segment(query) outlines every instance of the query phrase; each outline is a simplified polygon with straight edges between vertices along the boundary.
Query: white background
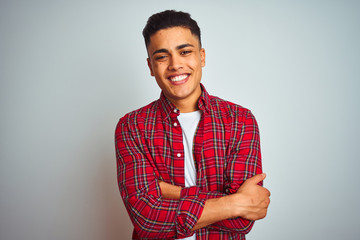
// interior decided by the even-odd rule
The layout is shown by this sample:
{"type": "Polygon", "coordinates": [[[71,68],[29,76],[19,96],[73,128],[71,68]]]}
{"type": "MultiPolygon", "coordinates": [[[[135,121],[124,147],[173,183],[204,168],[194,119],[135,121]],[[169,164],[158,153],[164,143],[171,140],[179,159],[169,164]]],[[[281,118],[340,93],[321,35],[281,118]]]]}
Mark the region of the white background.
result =
{"type": "Polygon", "coordinates": [[[132,227],[118,191],[116,179],[116,163],[113,139],[116,122],[126,113],[159,98],[160,92],[146,65],[146,52],[141,33],[148,17],[153,13],[167,9],[189,11],[201,27],[203,42],[208,57],[202,81],[210,93],[252,109],[260,126],[264,171],[269,175],[264,184],[272,191],[271,202],[267,218],[256,223],[248,238],[255,240],[275,239],[279,240],[316,239],[358,239],[360,234],[359,207],[360,188],[357,174],[359,170],[360,76],[360,2],[348,0],[326,0],[168,1],[90,1],[0,0],[0,102],[1,106],[0,193],[0,240],[109,240],[130,239],[132,227]]]}

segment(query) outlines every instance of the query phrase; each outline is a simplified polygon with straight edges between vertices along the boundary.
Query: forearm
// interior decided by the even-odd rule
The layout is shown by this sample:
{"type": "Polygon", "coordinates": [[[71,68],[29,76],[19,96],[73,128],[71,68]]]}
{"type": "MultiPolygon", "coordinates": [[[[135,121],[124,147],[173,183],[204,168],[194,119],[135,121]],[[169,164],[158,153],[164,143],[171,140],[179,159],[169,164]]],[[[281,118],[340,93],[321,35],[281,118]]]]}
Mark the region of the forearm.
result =
{"type": "Polygon", "coordinates": [[[140,238],[157,238],[161,239],[166,238],[173,238],[177,235],[176,230],[176,214],[178,203],[178,201],[167,199],[155,198],[151,196],[135,196],[128,199],[124,199],[124,203],[132,220],[135,230],[137,234],[140,238]],[[165,214],[164,209],[168,209],[165,214]],[[166,214],[166,218],[162,217],[166,214]]]}
{"type": "Polygon", "coordinates": [[[231,212],[231,210],[226,202],[226,197],[219,197],[221,198],[208,199],[206,200],[204,208],[202,213],[198,221],[192,230],[193,231],[194,231],[220,221],[231,218],[232,217],[231,212]]]}
{"type": "Polygon", "coordinates": [[[181,199],[167,199],[160,195],[160,191],[157,193],[155,182],[149,184],[148,192],[140,190],[130,196],[126,196],[126,191],[121,191],[125,205],[130,215],[136,231],[140,238],[153,238],[157,239],[180,238],[191,236],[192,234],[191,230],[198,220],[205,204],[205,199],[197,198],[193,191],[187,189],[183,191],[181,199]],[[188,208],[191,204],[191,209],[188,208]]]}
{"type": "MultiPolygon", "coordinates": [[[[198,197],[201,198],[206,199],[205,205],[201,215],[195,226],[191,229],[194,231],[207,226],[211,225],[212,228],[220,229],[224,231],[238,231],[246,233],[250,230],[248,226],[251,226],[252,221],[240,218],[235,218],[234,210],[229,204],[229,200],[226,194],[219,192],[212,192],[200,190],[198,197]]],[[[182,188],[178,186],[173,185],[160,181],[159,185],[161,189],[161,194],[163,198],[174,199],[180,199],[181,192],[182,188]]],[[[197,188],[195,185],[191,188],[197,188]]]]}
{"type": "MultiPolygon", "coordinates": [[[[199,190],[196,186],[190,188],[197,189],[197,197],[200,198],[206,199],[204,208],[200,217],[192,229],[192,231],[211,225],[211,228],[227,231],[236,231],[245,234],[249,232],[253,224],[253,220],[257,220],[265,217],[269,200],[269,196],[270,194],[268,190],[258,185],[265,177],[265,174],[260,174],[245,182],[235,193],[228,195],[217,192],[208,192],[199,190]]],[[[180,187],[162,182],[160,184],[163,197],[169,197],[178,199],[181,192],[182,191],[180,187]]]]}
{"type": "Polygon", "coordinates": [[[163,198],[172,199],[180,199],[181,192],[182,188],[180,186],[176,186],[162,181],[159,181],[159,185],[161,190],[161,195],[163,198]]]}
{"type": "MultiPolygon", "coordinates": [[[[226,203],[224,196],[219,198],[209,199],[206,200],[204,208],[201,216],[192,230],[193,231],[202,228],[219,221],[227,219],[232,217],[231,211],[226,203]]],[[[163,198],[176,199],[180,199],[181,191],[181,187],[169,184],[164,182],[160,182],[159,184],[161,188],[162,196],[163,198]]]]}

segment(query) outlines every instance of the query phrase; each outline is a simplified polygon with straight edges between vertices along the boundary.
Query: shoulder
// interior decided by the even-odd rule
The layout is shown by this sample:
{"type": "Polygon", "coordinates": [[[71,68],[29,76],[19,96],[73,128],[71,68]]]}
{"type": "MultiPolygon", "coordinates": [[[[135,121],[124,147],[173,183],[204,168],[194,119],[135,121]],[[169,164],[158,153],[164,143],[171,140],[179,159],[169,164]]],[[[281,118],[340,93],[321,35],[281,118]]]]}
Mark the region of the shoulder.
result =
{"type": "Polygon", "coordinates": [[[118,129],[122,126],[126,126],[130,129],[140,125],[142,125],[147,121],[155,116],[158,110],[158,100],[156,100],[147,105],[136,110],[130,112],[121,117],[117,125],[116,129],[118,129]]]}
{"type": "Polygon", "coordinates": [[[242,106],[215,96],[210,96],[211,109],[212,109],[213,114],[228,118],[252,118],[254,117],[250,110],[242,106]]]}
{"type": "Polygon", "coordinates": [[[213,118],[214,122],[221,123],[226,127],[228,127],[228,131],[236,136],[239,136],[243,134],[250,134],[251,137],[254,132],[257,136],[259,133],[258,125],[254,116],[250,110],[232,102],[224,100],[218,97],[211,96],[211,112],[210,116],[213,118]]]}

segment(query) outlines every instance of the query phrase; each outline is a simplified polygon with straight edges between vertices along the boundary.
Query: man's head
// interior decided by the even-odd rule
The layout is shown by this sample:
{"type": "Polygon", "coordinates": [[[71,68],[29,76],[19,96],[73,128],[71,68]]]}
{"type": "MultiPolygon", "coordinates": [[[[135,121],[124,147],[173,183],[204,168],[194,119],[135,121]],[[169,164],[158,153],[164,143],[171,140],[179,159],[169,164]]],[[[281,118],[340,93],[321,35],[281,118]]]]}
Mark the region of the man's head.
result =
{"type": "Polygon", "coordinates": [[[189,13],[179,11],[171,10],[167,10],[162,12],[154,14],[149,18],[145,27],[143,30],[143,34],[146,46],[148,48],[150,41],[150,37],[160,30],[175,27],[181,27],[188,28],[191,32],[194,35],[198,38],[199,42],[199,46],[201,49],[201,36],[200,29],[196,21],[191,18],[189,13]]]}
{"type": "Polygon", "coordinates": [[[191,19],[189,14],[180,12],[170,11],[167,11],[151,16],[144,30],[144,35],[147,46],[148,58],[147,60],[151,75],[155,77],[156,81],[166,97],[182,112],[188,112],[197,110],[197,102],[202,92],[200,84],[202,73],[202,69],[205,65],[205,50],[201,48],[200,37],[200,31],[195,21],[191,19]]]}

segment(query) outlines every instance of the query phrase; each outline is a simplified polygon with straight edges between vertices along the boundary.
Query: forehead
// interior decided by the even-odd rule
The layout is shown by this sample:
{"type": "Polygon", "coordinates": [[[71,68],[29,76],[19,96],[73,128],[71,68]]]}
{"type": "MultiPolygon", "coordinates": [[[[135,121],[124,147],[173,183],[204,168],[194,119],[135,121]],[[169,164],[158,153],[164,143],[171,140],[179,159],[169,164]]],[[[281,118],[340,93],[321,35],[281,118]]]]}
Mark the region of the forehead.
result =
{"type": "Polygon", "coordinates": [[[195,46],[199,46],[199,40],[197,36],[192,34],[190,30],[190,29],[183,27],[172,27],[170,28],[162,29],[158,31],[154,34],[150,36],[150,42],[148,48],[148,50],[155,50],[161,48],[169,49],[174,48],[177,46],[187,43],[189,43],[195,46]]]}

